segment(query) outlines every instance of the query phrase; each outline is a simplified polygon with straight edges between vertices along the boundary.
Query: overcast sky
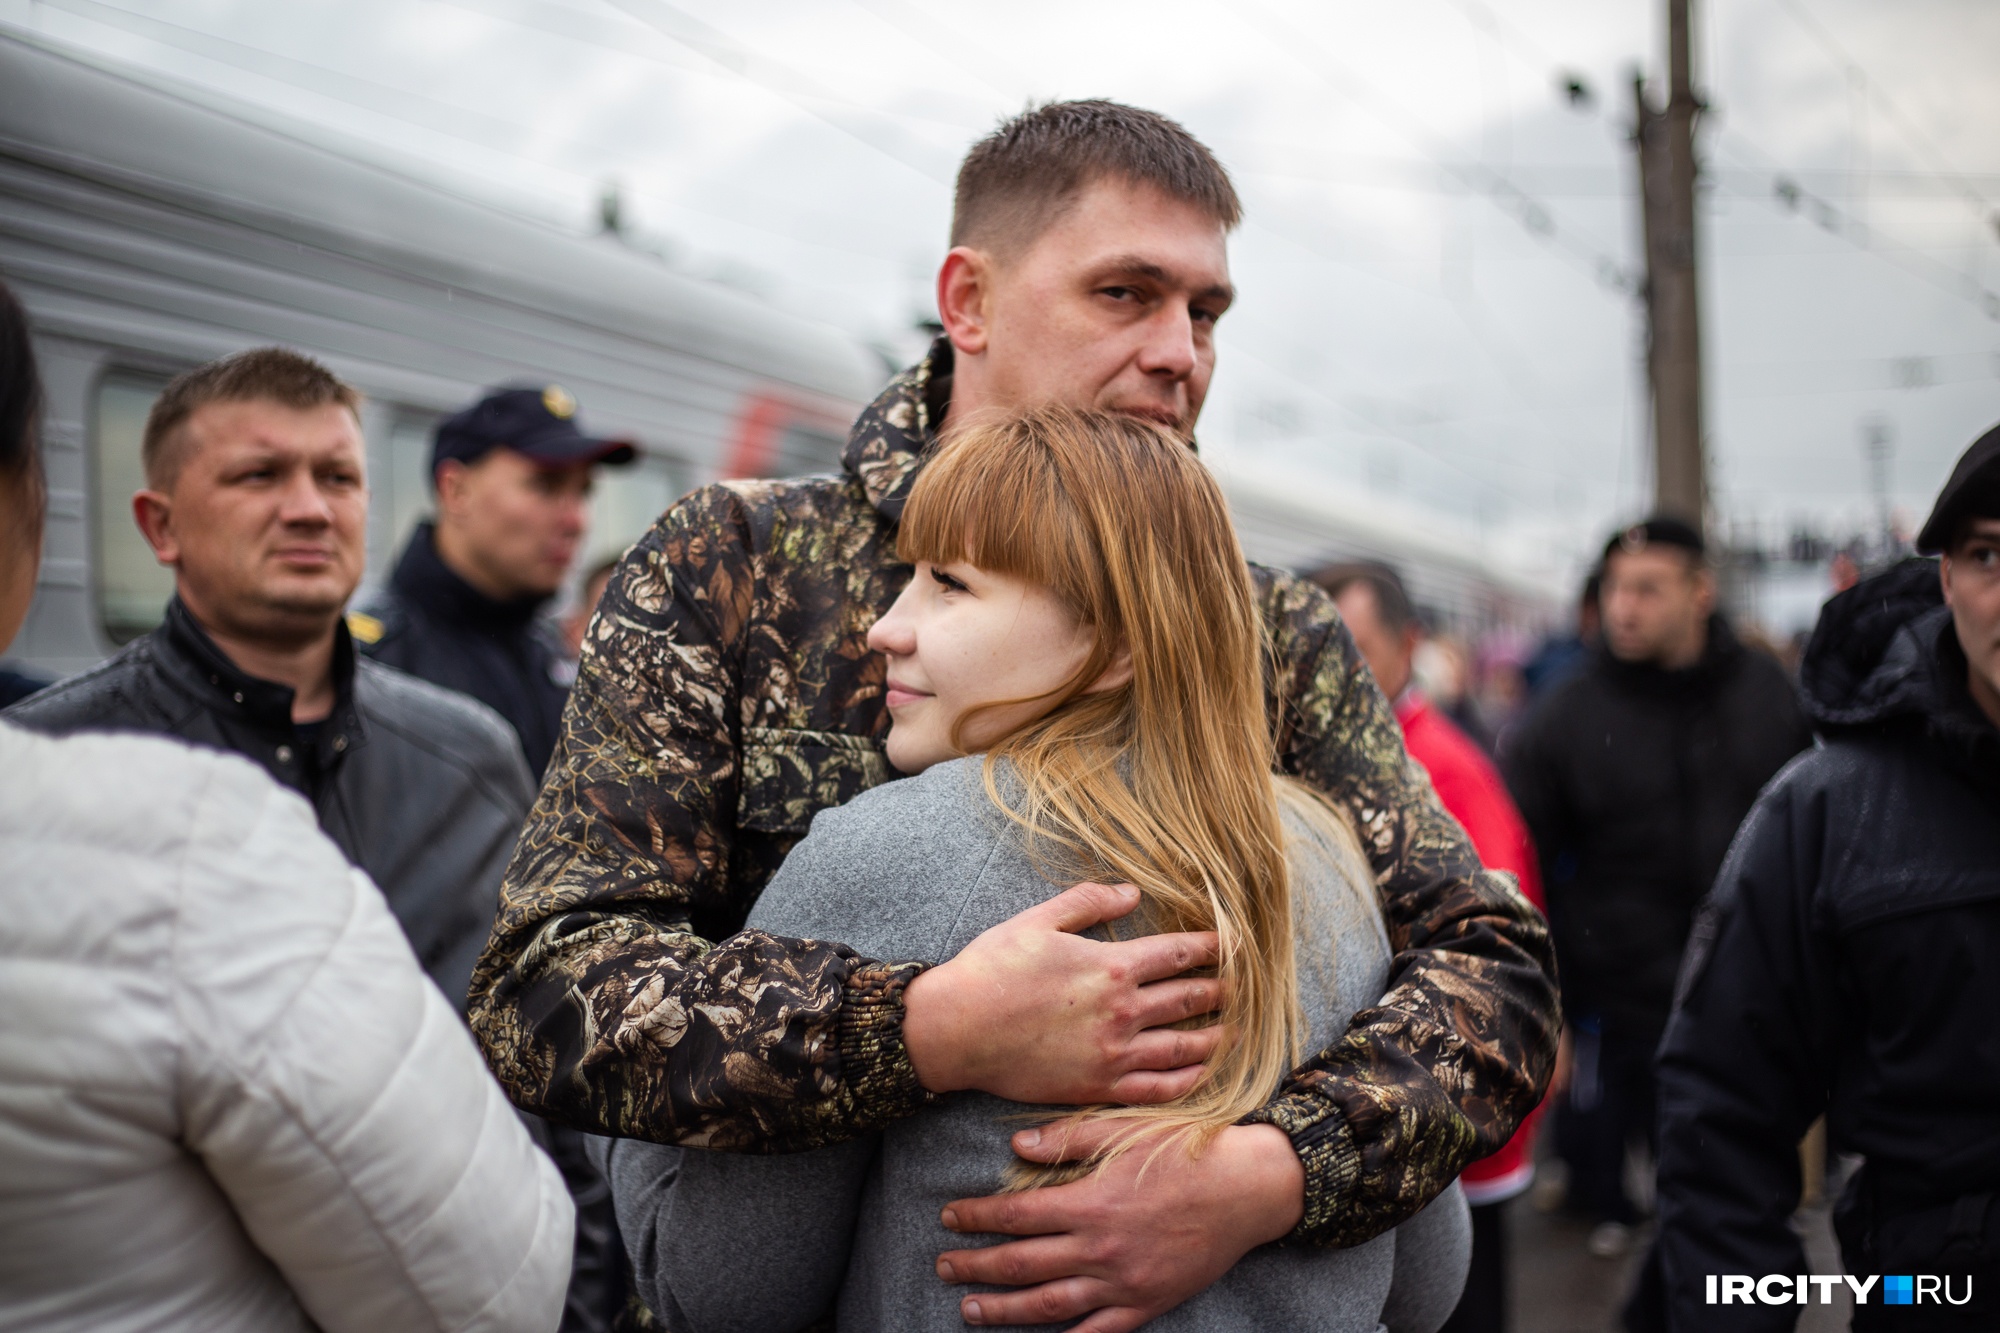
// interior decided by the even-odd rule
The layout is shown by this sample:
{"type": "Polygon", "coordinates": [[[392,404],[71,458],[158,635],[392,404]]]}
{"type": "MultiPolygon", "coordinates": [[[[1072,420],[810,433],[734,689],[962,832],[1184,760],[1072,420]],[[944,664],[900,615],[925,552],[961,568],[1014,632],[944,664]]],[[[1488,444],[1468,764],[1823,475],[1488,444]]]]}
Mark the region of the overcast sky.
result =
{"type": "MultiPolygon", "coordinates": [[[[452,186],[585,230],[607,182],[616,182],[629,224],[680,266],[736,283],[909,356],[944,246],[951,174],[966,145],[1030,98],[1110,96],[1173,114],[1220,153],[1245,197],[1248,221],[1231,246],[1240,300],[1220,328],[1221,364],[1200,435],[1216,466],[1351,491],[1565,575],[1610,526],[1643,510],[1650,482],[1641,323],[1624,281],[1638,266],[1628,133],[1633,69],[1664,66],[1664,0],[1229,0],[1005,0],[285,0],[0,0],[0,19],[308,120],[426,168],[452,186]],[[1558,80],[1573,73],[1590,95],[1573,105],[1558,80]]],[[[1722,519],[1857,524],[1874,509],[1861,440],[1870,420],[1891,432],[1893,498],[1919,517],[1960,449],[2000,415],[2000,3],[1972,0],[1730,0],[1697,4],[1697,82],[1712,108],[1700,133],[1708,179],[1701,212],[1712,487],[1722,519]]]]}

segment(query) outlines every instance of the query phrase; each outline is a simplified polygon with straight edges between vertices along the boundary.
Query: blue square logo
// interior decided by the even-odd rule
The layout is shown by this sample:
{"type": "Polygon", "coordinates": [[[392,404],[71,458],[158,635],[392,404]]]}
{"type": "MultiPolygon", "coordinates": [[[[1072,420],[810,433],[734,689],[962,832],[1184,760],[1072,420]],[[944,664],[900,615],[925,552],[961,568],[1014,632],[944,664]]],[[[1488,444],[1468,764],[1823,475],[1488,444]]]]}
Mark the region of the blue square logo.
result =
{"type": "Polygon", "coordinates": [[[1883,1304],[1888,1305],[1909,1305],[1913,1303],[1913,1277],[1908,1275],[1885,1276],[1883,1280],[1883,1304]]]}

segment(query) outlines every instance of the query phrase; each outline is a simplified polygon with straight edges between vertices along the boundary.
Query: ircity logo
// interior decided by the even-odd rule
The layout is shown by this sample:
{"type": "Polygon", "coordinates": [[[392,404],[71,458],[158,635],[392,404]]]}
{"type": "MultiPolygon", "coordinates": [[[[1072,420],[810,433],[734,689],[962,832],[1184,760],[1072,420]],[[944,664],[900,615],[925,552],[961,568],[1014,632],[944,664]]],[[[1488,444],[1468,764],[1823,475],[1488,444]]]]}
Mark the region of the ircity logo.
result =
{"type": "Polygon", "coordinates": [[[1843,1283],[1850,1290],[1855,1304],[1867,1305],[1879,1282],[1881,1305],[1968,1304],[1972,1297],[1972,1275],[1871,1275],[1864,1278],[1848,1275],[1710,1275],[1705,1278],[1706,1304],[1832,1304],[1843,1283]],[[1955,1285],[1962,1280],[1962,1296],[1955,1285]]]}

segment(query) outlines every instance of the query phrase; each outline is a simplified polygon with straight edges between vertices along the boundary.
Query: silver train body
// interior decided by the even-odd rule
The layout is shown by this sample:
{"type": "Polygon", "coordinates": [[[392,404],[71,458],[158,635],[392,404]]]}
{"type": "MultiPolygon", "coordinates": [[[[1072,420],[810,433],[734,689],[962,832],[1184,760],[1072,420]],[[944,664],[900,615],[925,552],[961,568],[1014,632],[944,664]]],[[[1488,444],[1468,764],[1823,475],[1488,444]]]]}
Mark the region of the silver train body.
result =
{"type": "MultiPolygon", "coordinates": [[[[578,397],[591,432],[634,439],[642,457],[600,484],[590,555],[614,554],[686,488],[725,476],[825,471],[835,466],[845,425],[887,378],[882,358],[844,331],[784,313],[749,295],[685,275],[613,237],[573,234],[472,200],[255,109],[154,80],[22,34],[0,34],[0,274],[28,308],[48,398],[44,433],[51,506],[37,603],[11,657],[26,668],[57,676],[92,664],[155,621],[171,583],[140,540],[129,515],[145,409],[172,373],[251,346],[280,343],[315,355],[364,392],[372,493],[368,578],[380,579],[429,501],[427,465],[432,425],[492,385],[560,383],[578,397]]],[[[1250,556],[1296,567],[1330,554],[1377,556],[1402,565],[1420,602],[1464,624],[1506,623],[1547,607],[1543,591],[1450,549],[1368,526],[1365,514],[1274,492],[1232,489],[1250,556]]]]}

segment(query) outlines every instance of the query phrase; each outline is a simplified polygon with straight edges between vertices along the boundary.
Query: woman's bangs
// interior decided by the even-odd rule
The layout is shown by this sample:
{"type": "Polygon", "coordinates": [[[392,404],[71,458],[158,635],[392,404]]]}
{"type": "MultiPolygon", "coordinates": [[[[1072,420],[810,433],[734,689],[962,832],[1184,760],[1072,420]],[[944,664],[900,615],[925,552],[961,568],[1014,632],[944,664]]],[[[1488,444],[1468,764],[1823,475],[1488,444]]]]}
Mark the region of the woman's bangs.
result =
{"type": "Polygon", "coordinates": [[[975,431],[947,443],[921,472],[904,513],[896,545],[899,560],[944,565],[960,562],[1045,587],[1057,587],[1056,574],[1074,539],[1046,464],[1038,467],[1013,431],[975,431]]]}

